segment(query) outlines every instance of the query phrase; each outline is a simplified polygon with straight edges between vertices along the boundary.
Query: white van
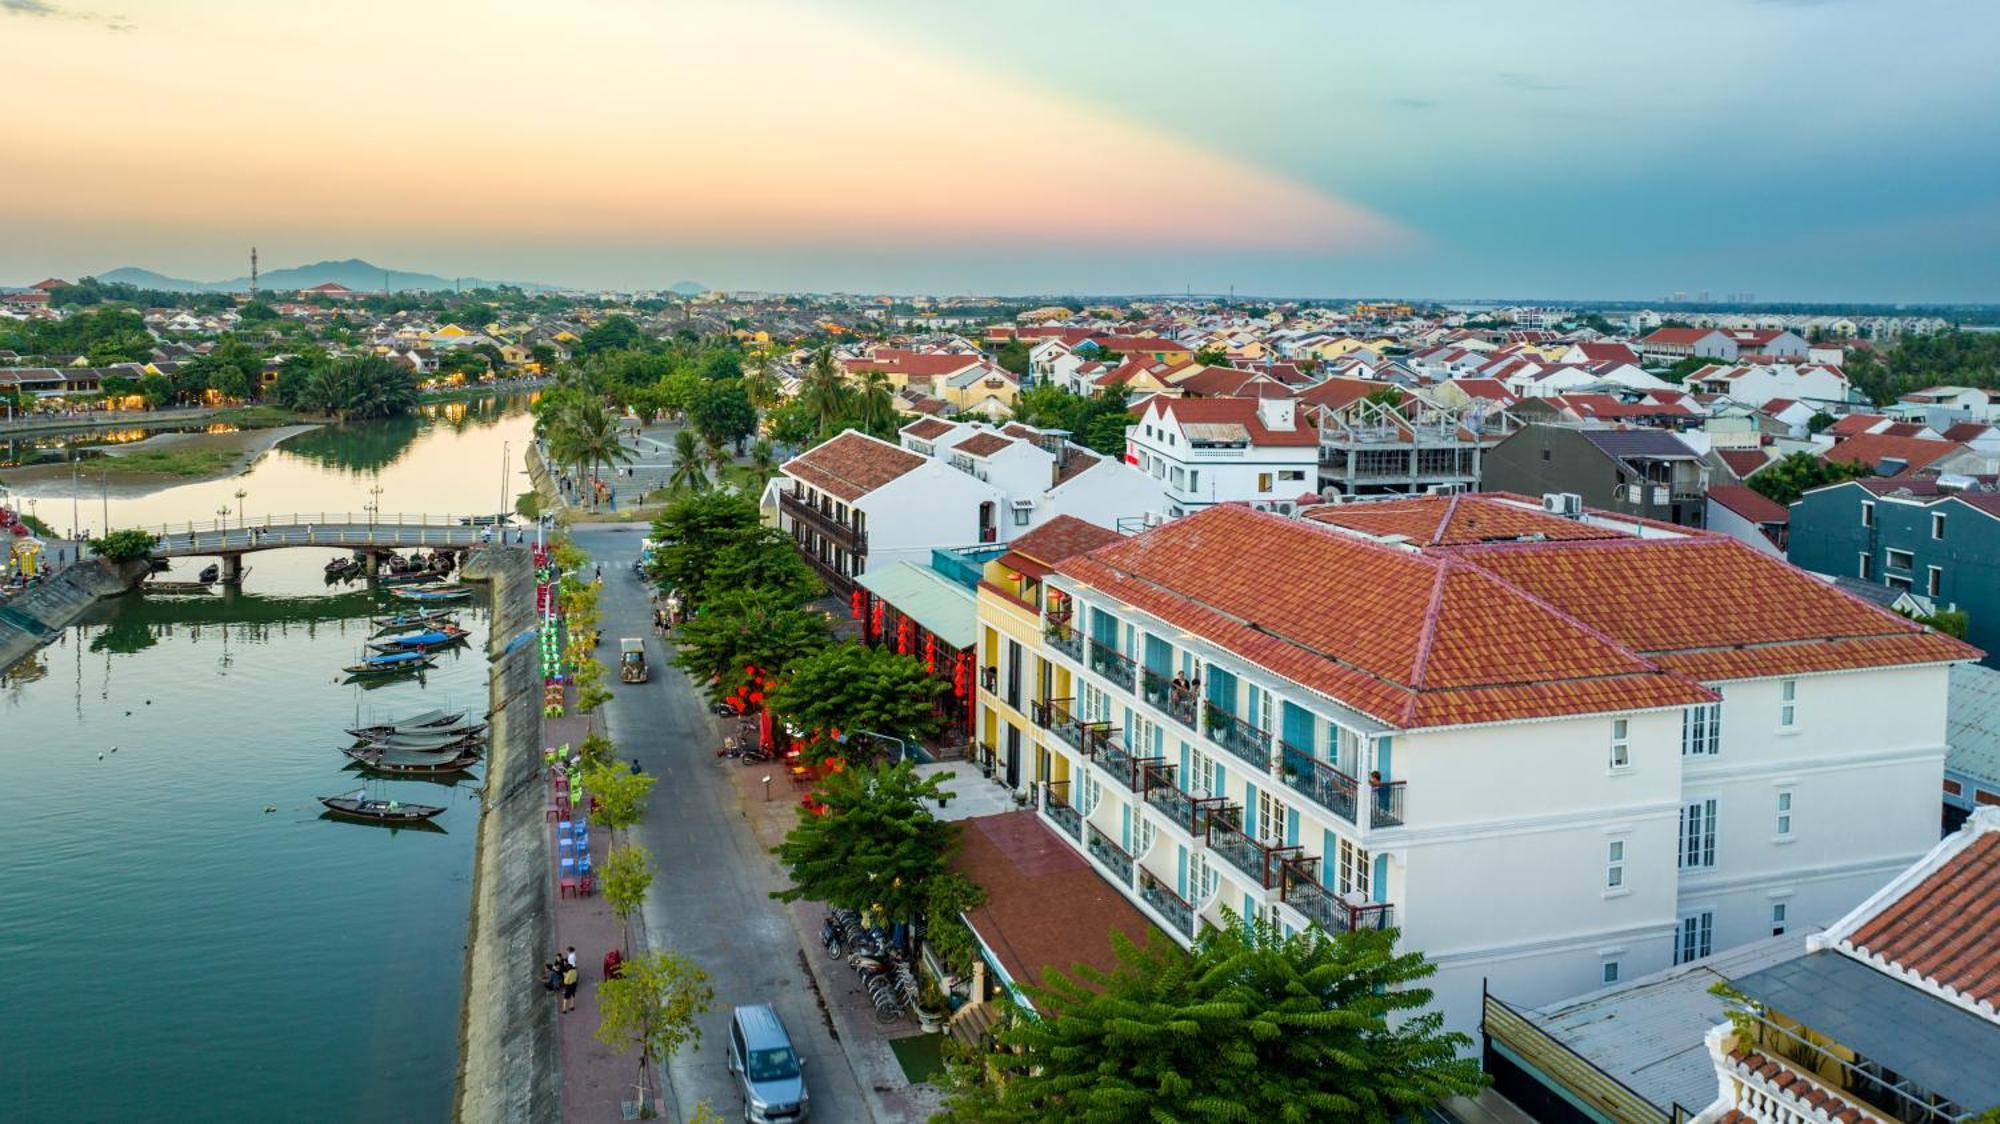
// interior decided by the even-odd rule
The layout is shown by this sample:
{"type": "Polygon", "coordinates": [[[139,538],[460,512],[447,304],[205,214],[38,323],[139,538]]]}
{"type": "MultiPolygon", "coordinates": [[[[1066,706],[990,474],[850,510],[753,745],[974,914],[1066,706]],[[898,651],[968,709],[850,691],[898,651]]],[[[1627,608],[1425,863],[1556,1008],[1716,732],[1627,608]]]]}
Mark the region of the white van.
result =
{"type": "Polygon", "coordinates": [[[752,1124],[801,1121],[808,1116],[809,1096],[803,1077],[804,1059],[800,1058],[774,1009],[768,1003],[735,1007],[732,1018],[728,1057],[729,1070],[739,1076],[745,1100],[744,1119],[752,1124]]]}

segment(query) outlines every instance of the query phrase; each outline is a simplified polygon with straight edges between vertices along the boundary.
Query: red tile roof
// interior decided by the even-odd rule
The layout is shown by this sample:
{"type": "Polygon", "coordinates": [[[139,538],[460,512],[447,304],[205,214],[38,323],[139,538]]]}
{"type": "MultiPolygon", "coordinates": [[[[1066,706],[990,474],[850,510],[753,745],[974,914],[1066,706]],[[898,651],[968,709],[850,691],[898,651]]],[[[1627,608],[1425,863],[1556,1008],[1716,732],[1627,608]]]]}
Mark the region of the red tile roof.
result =
{"type": "Polygon", "coordinates": [[[1386,502],[1313,507],[1302,514],[1307,519],[1380,537],[1399,536],[1418,546],[1453,546],[1495,541],[1513,541],[1535,535],[1550,540],[1581,540],[1624,537],[1622,532],[1547,513],[1522,501],[1510,501],[1496,495],[1469,494],[1447,497],[1423,497],[1386,502]]]}
{"type": "Polygon", "coordinates": [[[955,450],[977,457],[987,457],[1014,444],[1012,439],[990,432],[979,432],[952,446],[955,450]]]}
{"type": "Polygon", "coordinates": [[[1946,440],[1963,443],[1979,439],[1992,431],[1994,427],[1987,423],[1975,422],[1960,422],[1949,427],[1941,434],[1946,440]]]}
{"type": "Polygon", "coordinates": [[[784,472],[840,499],[851,502],[927,463],[927,458],[854,430],[848,430],[784,463],[784,472]]]}
{"type": "Polygon", "coordinates": [[[1245,398],[1203,398],[1199,399],[1158,399],[1152,403],[1162,415],[1170,415],[1179,424],[1240,424],[1245,428],[1253,446],[1316,446],[1318,442],[1317,430],[1301,416],[1292,430],[1275,430],[1266,427],[1258,412],[1258,400],[1245,398]]]}
{"type": "Polygon", "coordinates": [[[961,849],[951,865],[986,890],[986,904],[967,912],[967,920],[1015,982],[1041,984],[1048,969],[1058,969],[1075,979],[1074,966],[1080,963],[1107,974],[1119,965],[1108,935],[1114,928],[1143,947],[1153,927],[1141,913],[1029,810],[964,819],[961,849]]]}
{"type": "Polygon", "coordinates": [[[1904,468],[1887,476],[1915,472],[1952,453],[1963,450],[1963,446],[1950,441],[1874,433],[1865,433],[1840,442],[1819,455],[1822,460],[1861,463],[1876,469],[1886,458],[1904,461],[1904,468]]]}
{"type": "Polygon", "coordinates": [[[1745,479],[1772,462],[1762,450],[1745,450],[1729,449],[1717,451],[1717,455],[1738,479],[1745,479]]]}
{"type": "Polygon", "coordinates": [[[1696,328],[1659,328],[1641,339],[1640,344],[1691,345],[1714,333],[1716,329],[1696,328]]]}
{"type": "Polygon", "coordinates": [[[1057,571],[1091,588],[1097,596],[1132,605],[1315,691],[1404,729],[1688,705],[1714,697],[1699,685],[1664,672],[1600,634],[1454,558],[1399,551],[1313,524],[1223,504],[1061,563],[1057,571]]]}
{"type": "Polygon", "coordinates": [[[1878,427],[1888,424],[1890,420],[1884,415],[1859,413],[1844,416],[1826,428],[1825,432],[1832,435],[1836,441],[1842,438],[1856,436],[1871,432],[1878,427]]]}
{"type": "Polygon", "coordinates": [[[948,376],[982,364],[986,361],[976,354],[931,353],[884,347],[878,347],[867,357],[841,361],[844,369],[849,372],[876,371],[914,376],[948,376]]]}
{"type": "Polygon", "coordinates": [[[1765,524],[1783,524],[1788,522],[1788,510],[1745,484],[1721,484],[1712,486],[1708,492],[1708,497],[1738,515],[1754,523],[1765,524]]]}
{"type": "Polygon", "coordinates": [[[1035,561],[1051,565],[1121,540],[1122,536],[1116,532],[1070,515],[1059,515],[1011,541],[1009,553],[1018,554],[1035,561]]]}
{"type": "Polygon", "coordinates": [[[1452,379],[1451,384],[1458,387],[1469,396],[1499,402],[1504,405],[1511,405],[1519,401],[1518,397],[1506,388],[1504,383],[1498,380],[1484,379],[1452,379]]]}
{"type": "MultiPolygon", "coordinates": [[[[2000,876],[2000,830],[1983,830],[1914,886],[1891,901],[1862,924],[1845,942],[1865,956],[1881,959],[1903,971],[1962,995],[1974,1002],[2000,1007],[2000,876]]],[[[1977,821],[1965,830],[1978,831],[1977,821]]]]}
{"type": "Polygon", "coordinates": [[[954,429],[952,423],[936,418],[924,418],[903,427],[902,432],[921,440],[932,440],[954,429]]]}

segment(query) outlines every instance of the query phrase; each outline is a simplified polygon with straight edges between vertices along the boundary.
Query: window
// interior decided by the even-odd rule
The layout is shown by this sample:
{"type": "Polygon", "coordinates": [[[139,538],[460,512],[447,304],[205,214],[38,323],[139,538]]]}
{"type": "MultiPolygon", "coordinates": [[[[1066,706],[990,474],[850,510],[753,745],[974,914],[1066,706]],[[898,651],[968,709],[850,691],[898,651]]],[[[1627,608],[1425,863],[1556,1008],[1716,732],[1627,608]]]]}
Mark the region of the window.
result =
{"type": "Polygon", "coordinates": [[[1625,854],[1625,842],[1621,840],[1613,840],[1608,843],[1606,875],[1606,887],[1615,889],[1623,886],[1623,874],[1625,854]]]}
{"type": "Polygon", "coordinates": [[[1934,598],[1940,596],[1942,572],[1941,568],[1937,566],[1928,566],[1926,572],[1926,595],[1934,598]]]}
{"type": "Polygon", "coordinates": [[[1013,525],[1017,527],[1024,527],[1028,525],[1032,510],[1029,506],[1016,505],[1013,509],[1013,525]]]}
{"type": "Polygon", "coordinates": [[[1717,801],[1711,798],[1685,805],[1682,810],[1681,820],[1679,868],[1712,868],[1715,864],[1716,820],[1717,801]]]}
{"type": "Polygon", "coordinates": [[[1215,770],[1213,759],[1199,747],[1189,747],[1189,776],[1183,778],[1186,789],[1193,797],[1204,798],[1216,795],[1213,789],[1215,770]]]}
{"type": "Polygon", "coordinates": [[[1777,794],[1776,805],[1776,836],[1782,839],[1791,837],[1792,825],[1793,793],[1789,791],[1781,791],[1777,794]]]}
{"type": "Polygon", "coordinates": [[[1913,568],[1913,555],[1911,551],[1895,548],[1890,548],[1885,553],[1885,566],[1890,569],[1909,571],[1913,568]]]}
{"type": "Polygon", "coordinates": [[[1602,966],[1602,983],[1608,985],[1616,983],[1619,978],[1619,963],[1614,960],[1606,960],[1602,966]]]}
{"type": "Polygon", "coordinates": [[[1196,851],[1189,857],[1188,899],[1198,907],[1216,894],[1220,876],[1204,848],[1196,851]]]}
{"type": "Polygon", "coordinates": [[[1188,480],[1187,487],[1189,491],[1194,491],[1198,490],[1199,484],[1199,470],[1191,469],[1188,472],[1188,480]]]}
{"type": "Polygon", "coordinates": [[[1675,964],[1685,963],[1708,956],[1712,951],[1713,911],[1702,911],[1681,918],[1677,928],[1673,959],[1675,964]]]}
{"type": "Polygon", "coordinates": [[[1774,902],[1771,907],[1771,918],[1772,936],[1781,936],[1787,931],[1788,905],[1784,902],[1774,902]]]}
{"type": "Polygon", "coordinates": [[[1284,470],[1279,472],[1279,479],[1282,481],[1302,481],[1306,478],[1304,470],[1284,470]]]}
{"type": "Polygon", "coordinates": [[[1945,536],[1945,524],[1946,516],[1942,513],[1933,513],[1931,517],[1931,538],[1935,540],[1942,540],[1945,536]]]}
{"type": "Polygon", "coordinates": [[[1717,755],[1719,749],[1720,703],[1695,705],[1684,709],[1683,755],[1717,755]]]}
{"type": "Polygon", "coordinates": [[[1257,474],[1257,490],[1261,493],[1266,493],[1272,491],[1273,487],[1273,474],[1268,472],[1257,474]]]}
{"type": "Polygon", "coordinates": [[[1613,721],[1610,749],[1610,768],[1621,769],[1629,767],[1629,723],[1627,719],[1620,718],[1613,721]]]}
{"type": "Polygon", "coordinates": [[[1343,894],[1354,893],[1365,899],[1369,894],[1369,883],[1371,872],[1369,853],[1342,838],[1340,845],[1340,856],[1337,890],[1343,894]]]}
{"type": "Polygon", "coordinates": [[[1780,704],[1779,727],[1785,731],[1797,728],[1796,680],[1787,679],[1780,682],[1780,704]]]}
{"type": "Polygon", "coordinates": [[[1552,451],[1546,447],[1540,450],[1541,461],[1542,460],[1546,462],[1552,460],[1552,451]]]}
{"type": "Polygon", "coordinates": [[[1875,505],[1873,501],[1863,501],[1861,505],[1861,522],[1864,527],[1875,527],[1875,505]]]}
{"type": "Polygon", "coordinates": [[[1863,552],[1859,557],[1859,563],[1857,575],[1861,580],[1872,580],[1872,555],[1863,552]]]}

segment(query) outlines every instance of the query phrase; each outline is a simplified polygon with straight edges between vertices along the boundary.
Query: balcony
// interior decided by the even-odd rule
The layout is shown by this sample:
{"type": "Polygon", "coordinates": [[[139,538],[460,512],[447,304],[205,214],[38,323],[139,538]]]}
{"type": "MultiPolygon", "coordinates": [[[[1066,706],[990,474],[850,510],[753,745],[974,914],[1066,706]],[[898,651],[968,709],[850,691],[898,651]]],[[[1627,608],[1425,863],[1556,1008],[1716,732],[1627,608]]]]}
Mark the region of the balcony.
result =
{"type": "Polygon", "coordinates": [[[1051,782],[1044,787],[1043,810],[1044,815],[1072,838],[1081,840],[1083,824],[1081,812],[1068,802],[1068,782],[1051,782]]]}
{"type": "Polygon", "coordinates": [[[1185,938],[1192,938],[1194,934],[1194,911],[1192,905],[1149,873],[1141,881],[1140,896],[1155,912],[1168,921],[1175,931],[1185,938]]]}
{"type": "Polygon", "coordinates": [[[1192,693],[1184,687],[1176,687],[1168,676],[1150,669],[1142,669],[1140,676],[1142,694],[1148,703],[1162,712],[1170,715],[1192,730],[1196,724],[1196,702],[1192,693]]]}
{"type": "Polygon", "coordinates": [[[1086,848],[1090,855],[1117,876],[1123,885],[1130,887],[1132,879],[1133,858],[1093,824],[1085,824],[1086,848]]]}
{"type": "Polygon", "coordinates": [[[1370,785],[1371,790],[1370,811],[1370,827],[1377,828],[1401,826],[1405,825],[1404,810],[1405,781],[1372,781],[1370,785]]]}
{"type": "Polygon", "coordinates": [[[1138,792],[1141,788],[1141,768],[1153,759],[1140,759],[1120,742],[1106,724],[1100,737],[1087,738],[1085,753],[1129,791],[1138,792]]]}
{"type": "Polygon", "coordinates": [[[1305,795],[1316,803],[1351,823],[1356,823],[1357,780],[1328,763],[1320,760],[1304,750],[1280,741],[1282,753],[1282,772],[1287,786],[1305,795]]]}
{"type": "Polygon", "coordinates": [[[1799,1120],[1846,1119],[1843,1112],[1856,1112],[1862,1119],[1883,1118],[1918,1124],[1964,1124],[1986,1118],[1807,1027],[1785,1027],[1754,1007],[1746,1008],[1748,1033],[1720,1028],[1723,1067],[1739,1088],[1738,1106],[1759,1110],[1759,1119],[1799,1120]]]}
{"type": "Polygon", "coordinates": [[[1066,623],[1051,618],[1045,629],[1044,635],[1050,646],[1077,662],[1081,663],[1083,659],[1083,641],[1080,633],[1066,623]]]}
{"type": "Polygon", "coordinates": [[[1259,728],[1239,718],[1211,702],[1204,704],[1205,731],[1210,738],[1240,758],[1266,771],[1270,768],[1272,737],[1270,731],[1259,728]]]}
{"type": "Polygon", "coordinates": [[[1254,882],[1267,889],[1279,885],[1281,864],[1287,857],[1301,853],[1298,847],[1267,844],[1252,838],[1220,817],[1211,817],[1207,825],[1207,840],[1210,847],[1230,864],[1254,882]]]}
{"type": "Polygon", "coordinates": [[[1133,691],[1136,681],[1136,664],[1131,658],[1116,651],[1113,646],[1093,639],[1090,643],[1090,668],[1127,691],[1133,691]]]}
{"type": "Polygon", "coordinates": [[[1324,931],[1331,933],[1389,929],[1394,927],[1393,905],[1387,903],[1350,903],[1320,883],[1313,875],[1312,864],[1307,860],[1291,859],[1281,864],[1281,900],[1324,931]]]}
{"type": "Polygon", "coordinates": [[[795,522],[806,524],[854,555],[865,555],[868,549],[866,532],[790,491],[779,491],[779,511],[795,522]]]}
{"type": "Polygon", "coordinates": [[[1202,835],[1204,821],[1211,810],[1224,802],[1219,798],[1199,798],[1181,789],[1176,780],[1177,767],[1162,762],[1142,766],[1140,775],[1142,796],[1148,804],[1183,831],[1198,838],[1202,835]]]}

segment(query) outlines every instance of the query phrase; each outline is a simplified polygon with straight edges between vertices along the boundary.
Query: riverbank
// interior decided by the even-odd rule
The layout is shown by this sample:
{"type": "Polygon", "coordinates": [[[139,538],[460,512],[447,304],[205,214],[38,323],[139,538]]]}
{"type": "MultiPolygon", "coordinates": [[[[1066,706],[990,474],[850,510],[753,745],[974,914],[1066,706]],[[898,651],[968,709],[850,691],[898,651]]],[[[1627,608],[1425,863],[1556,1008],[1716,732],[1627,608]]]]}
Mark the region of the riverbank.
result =
{"type": "MultiPolygon", "coordinates": [[[[221,424],[248,428],[324,422],[325,418],[273,405],[261,404],[231,406],[91,411],[80,414],[31,414],[0,420],[0,437],[96,432],[194,424],[221,424]]],[[[421,391],[418,399],[424,403],[439,403],[537,391],[552,381],[546,378],[511,380],[421,391]]]]}
{"type": "Polygon", "coordinates": [[[33,654],[102,598],[122,594],[147,571],[143,563],[116,564],[100,560],[68,567],[52,578],[0,606],[0,677],[4,677],[18,662],[33,654]]]}
{"type": "Polygon", "coordinates": [[[181,432],[160,434],[128,444],[104,447],[101,456],[77,464],[42,464],[8,470],[4,478],[10,486],[62,485],[75,480],[84,495],[108,489],[121,496],[142,495],[184,483],[228,477],[243,473],[270,449],[291,438],[320,427],[312,424],[294,424],[270,428],[242,429],[226,432],[181,432]]]}
{"type": "Polygon", "coordinates": [[[470,1122],[559,1119],[561,1080],[557,1011],[534,977],[555,946],[549,851],[544,838],[545,808],[541,778],[542,717],[538,646],[531,641],[535,625],[533,560],[526,549],[491,546],[470,552],[459,574],[466,580],[490,584],[492,605],[489,750],[475,856],[471,919],[466,948],[454,1119],[470,1122]]]}

